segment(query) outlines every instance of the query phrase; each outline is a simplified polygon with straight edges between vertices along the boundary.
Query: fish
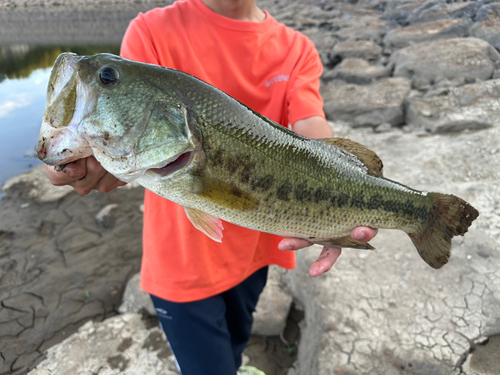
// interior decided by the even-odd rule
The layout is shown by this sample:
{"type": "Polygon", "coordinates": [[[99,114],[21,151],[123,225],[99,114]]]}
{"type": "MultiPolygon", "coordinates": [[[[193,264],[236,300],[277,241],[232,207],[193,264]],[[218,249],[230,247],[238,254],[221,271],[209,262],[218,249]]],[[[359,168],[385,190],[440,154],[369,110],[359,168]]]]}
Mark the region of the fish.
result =
{"type": "Polygon", "coordinates": [[[63,52],[53,65],[48,85],[46,106],[37,147],[37,156],[46,164],[61,168],[68,163],[93,155],[108,172],[124,182],[136,181],[147,189],[184,207],[185,213],[193,225],[215,241],[221,242],[223,237],[222,220],[255,230],[284,236],[302,238],[319,245],[363,249],[374,249],[369,243],[352,239],[350,233],[358,226],[402,230],[408,234],[424,261],[434,268],[441,268],[450,258],[452,237],[464,234],[479,214],[475,208],[459,197],[433,192],[419,191],[383,177],[383,163],[375,152],[349,139],[308,139],[261,115],[217,88],[183,72],[155,65],[136,62],[108,54],[83,56],[63,52]]]}

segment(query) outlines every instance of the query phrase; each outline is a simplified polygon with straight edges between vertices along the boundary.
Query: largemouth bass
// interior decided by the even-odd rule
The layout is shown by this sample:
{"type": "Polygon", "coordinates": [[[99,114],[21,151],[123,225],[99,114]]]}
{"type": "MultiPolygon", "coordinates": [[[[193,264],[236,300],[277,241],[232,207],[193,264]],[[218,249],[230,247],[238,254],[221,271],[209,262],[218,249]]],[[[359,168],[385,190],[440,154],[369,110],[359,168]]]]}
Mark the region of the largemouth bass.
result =
{"type": "Polygon", "coordinates": [[[299,237],[321,245],[371,249],[368,243],[354,240],[349,236],[354,227],[363,226],[404,230],[408,234],[425,262],[436,269],[441,267],[449,260],[452,236],[464,234],[479,212],[463,200],[454,196],[415,190],[382,177],[382,163],[376,154],[361,145],[346,139],[309,139],[299,135],[257,113],[213,86],[182,72],[153,65],[134,62],[111,55],[79,56],[64,52],[55,62],[48,85],[47,102],[38,144],[38,157],[48,165],[60,166],[93,154],[106,170],[123,181],[137,181],[152,192],[182,205],[194,226],[216,241],[222,241],[223,232],[221,219],[252,229],[288,237],[299,237]]]}

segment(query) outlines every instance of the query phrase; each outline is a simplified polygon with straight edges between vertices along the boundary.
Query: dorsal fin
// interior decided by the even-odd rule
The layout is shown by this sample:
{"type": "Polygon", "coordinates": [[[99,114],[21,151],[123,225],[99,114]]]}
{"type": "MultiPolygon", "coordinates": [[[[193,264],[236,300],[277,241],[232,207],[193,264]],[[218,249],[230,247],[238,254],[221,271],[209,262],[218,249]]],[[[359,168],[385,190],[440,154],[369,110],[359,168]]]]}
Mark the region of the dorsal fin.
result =
{"type": "Polygon", "coordinates": [[[367,167],[368,171],[367,174],[378,177],[382,177],[383,173],[383,164],[381,160],[375,153],[364,146],[358,143],[348,139],[342,138],[325,138],[320,140],[328,143],[337,147],[355,156],[367,167]]]}

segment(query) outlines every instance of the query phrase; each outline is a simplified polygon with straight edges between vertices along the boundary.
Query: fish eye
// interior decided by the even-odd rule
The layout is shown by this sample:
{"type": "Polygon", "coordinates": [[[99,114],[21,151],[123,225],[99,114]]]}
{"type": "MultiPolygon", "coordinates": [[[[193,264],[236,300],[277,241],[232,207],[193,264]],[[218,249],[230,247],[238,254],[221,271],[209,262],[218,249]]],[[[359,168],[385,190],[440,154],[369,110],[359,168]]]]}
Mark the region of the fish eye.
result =
{"type": "Polygon", "coordinates": [[[116,70],[110,67],[104,67],[99,73],[99,78],[101,82],[104,86],[110,86],[114,84],[118,81],[118,74],[116,70]]]}

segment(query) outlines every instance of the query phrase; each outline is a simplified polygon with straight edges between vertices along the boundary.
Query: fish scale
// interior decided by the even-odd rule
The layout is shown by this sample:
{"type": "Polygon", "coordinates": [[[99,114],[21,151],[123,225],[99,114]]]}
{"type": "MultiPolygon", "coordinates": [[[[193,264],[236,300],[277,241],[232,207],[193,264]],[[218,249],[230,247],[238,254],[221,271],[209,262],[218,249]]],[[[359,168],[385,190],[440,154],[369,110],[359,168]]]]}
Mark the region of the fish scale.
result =
{"type": "Polygon", "coordinates": [[[434,268],[440,268],[449,260],[452,236],[464,234],[479,213],[470,205],[456,196],[418,191],[382,177],[382,163],[375,153],[352,141],[344,139],[307,139],[255,112],[218,89],[187,74],[171,69],[131,61],[107,54],[83,57],[72,54],[62,54],[55,63],[49,84],[58,89],[49,92],[38,148],[40,159],[49,164],[60,166],[75,159],[93,154],[107,171],[126,182],[134,180],[155,193],[182,205],[194,226],[216,241],[223,240],[220,219],[252,229],[275,234],[303,238],[322,245],[370,249],[368,243],[353,240],[349,235],[355,227],[362,226],[403,230],[408,233],[423,259],[434,268]],[[101,72],[105,72],[106,80],[101,79],[101,72]]]}

